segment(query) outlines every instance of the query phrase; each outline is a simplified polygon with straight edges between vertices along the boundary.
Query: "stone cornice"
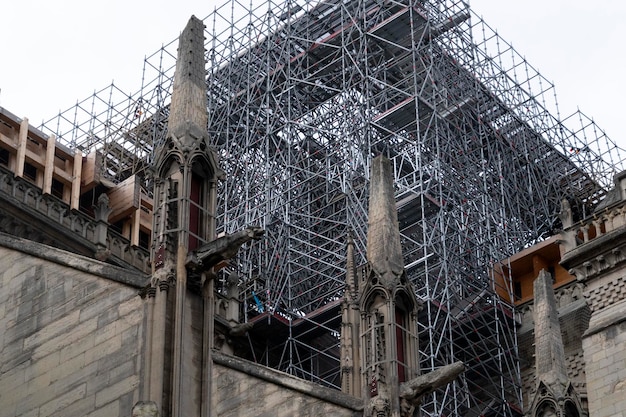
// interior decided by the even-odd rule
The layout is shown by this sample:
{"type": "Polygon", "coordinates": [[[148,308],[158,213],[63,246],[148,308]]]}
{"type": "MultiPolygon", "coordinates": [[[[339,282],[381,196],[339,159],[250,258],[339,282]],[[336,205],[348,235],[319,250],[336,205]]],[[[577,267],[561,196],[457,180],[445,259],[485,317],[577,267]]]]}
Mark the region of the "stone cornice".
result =
{"type": "Polygon", "coordinates": [[[626,227],[621,227],[587,242],[565,253],[560,263],[565,268],[580,281],[586,281],[595,277],[622,264],[626,261],[626,227]]]}
{"type": "Polygon", "coordinates": [[[604,309],[594,316],[590,322],[588,330],[583,335],[583,337],[589,337],[610,327],[626,321],[626,316],[624,312],[626,308],[626,300],[622,300],[621,302],[611,308],[604,309]]]}
{"type": "Polygon", "coordinates": [[[149,280],[149,276],[131,269],[122,268],[80,255],[35,242],[25,239],[16,237],[0,232],[0,246],[31,255],[35,257],[49,261],[108,279],[133,287],[138,288],[144,287],[149,280]]]}
{"type": "Polygon", "coordinates": [[[346,394],[342,392],[325,387],[261,365],[238,358],[220,353],[214,350],[212,353],[212,358],[215,363],[263,380],[301,393],[355,411],[362,411],[364,407],[361,399],[346,394]]]}

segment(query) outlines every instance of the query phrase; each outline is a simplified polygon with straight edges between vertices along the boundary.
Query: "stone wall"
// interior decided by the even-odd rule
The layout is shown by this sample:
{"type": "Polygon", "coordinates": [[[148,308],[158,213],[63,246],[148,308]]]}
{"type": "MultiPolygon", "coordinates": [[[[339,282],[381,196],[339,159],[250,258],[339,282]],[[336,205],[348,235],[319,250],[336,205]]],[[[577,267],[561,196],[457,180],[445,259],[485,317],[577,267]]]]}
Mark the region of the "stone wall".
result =
{"type": "Polygon", "coordinates": [[[221,417],[236,416],[283,417],[362,416],[362,401],[336,390],[324,387],[302,380],[281,372],[226,355],[214,354],[213,375],[213,397],[214,413],[221,417]]]}
{"type": "Polygon", "coordinates": [[[626,417],[626,299],[594,315],[590,323],[590,327],[583,340],[583,347],[586,366],[587,385],[590,415],[597,417],[626,417]]]}
{"type": "MultiPolygon", "coordinates": [[[[123,270],[52,248],[25,241],[18,241],[3,235],[0,247],[0,414],[8,416],[83,416],[94,417],[129,416],[133,405],[138,398],[139,372],[141,362],[143,305],[135,286],[113,280],[88,271],[104,270],[108,274],[125,274],[123,270]],[[23,248],[29,248],[39,256],[23,252],[23,248]]],[[[129,272],[130,280],[139,278],[129,272]]]]}

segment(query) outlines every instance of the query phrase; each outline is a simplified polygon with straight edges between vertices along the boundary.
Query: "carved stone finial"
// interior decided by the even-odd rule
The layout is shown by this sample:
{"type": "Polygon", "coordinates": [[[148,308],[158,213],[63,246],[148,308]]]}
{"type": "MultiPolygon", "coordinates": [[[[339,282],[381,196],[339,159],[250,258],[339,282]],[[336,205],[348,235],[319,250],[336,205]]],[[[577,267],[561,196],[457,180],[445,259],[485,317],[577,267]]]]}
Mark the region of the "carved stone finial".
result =
{"type": "Polygon", "coordinates": [[[573,225],[573,216],[572,212],[571,207],[567,199],[561,199],[561,209],[559,215],[559,217],[561,220],[563,228],[565,229],[573,225]]]}
{"type": "Polygon", "coordinates": [[[103,262],[107,260],[111,255],[111,251],[108,249],[99,245],[94,255],[96,259],[103,262]]]}
{"type": "Polygon", "coordinates": [[[102,193],[98,198],[97,204],[94,208],[94,215],[97,222],[95,229],[94,242],[97,246],[97,250],[95,254],[96,259],[103,261],[109,258],[110,252],[107,247],[108,229],[108,218],[112,210],[109,206],[109,199],[106,193],[102,193]]]}
{"type": "Polygon", "coordinates": [[[138,401],[133,407],[131,417],[159,417],[159,413],[157,404],[152,401],[138,401]]]}
{"type": "Polygon", "coordinates": [[[369,406],[370,410],[369,414],[373,417],[387,417],[391,415],[391,408],[390,401],[385,391],[381,390],[378,395],[373,398],[369,402],[369,406]]]}
{"type": "Polygon", "coordinates": [[[232,299],[237,299],[239,296],[239,289],[238,285],[239,281],[239,277],[237,273],[233,271],[228,275],[226,283],[228,297],[232,299]]]}
{"type": "Polygon", "coordinates": [[[106,193],[102,193],[98,198],[97,203],[94,207],[94,215],[96,220],[99,221],[108,222],[108,218],[112,210],[109,206],[109,198],[106,193]]]}

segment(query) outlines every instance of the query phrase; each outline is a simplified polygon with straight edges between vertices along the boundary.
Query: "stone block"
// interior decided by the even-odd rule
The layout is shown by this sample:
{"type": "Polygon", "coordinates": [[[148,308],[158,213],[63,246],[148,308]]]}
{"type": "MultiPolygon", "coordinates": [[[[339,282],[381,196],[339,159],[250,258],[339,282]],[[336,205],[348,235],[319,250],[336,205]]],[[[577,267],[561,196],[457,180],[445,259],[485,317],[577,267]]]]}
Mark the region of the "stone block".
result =
{"type": "Polygon", "coordinates": [[[108,371],[108,380],[112,382],[116,381],[120,381],[131,376],[135,374],[137,370],[136,367],[134,358],[123,357],[127,360],[121,364],[112,368],[108,371]]]}
{"type": "Polygon", "coordinates": [[[69,345],[64,347],[60,349],[60,354],[64,361],[70,360],[76,356],[83,355],[95,346],[95,336],[98,332],[92,332],[85,335],[77,341],[69,345]]]}
{"type": "Polygon", "coordinates": [[[65,335],[68,329],[75,328],[79,322],[80,311],[77,310],[42,328],[38,331],[30,336],[24,339],[24,349],[31,349],[36,346],[38,346],[56,336],[61,334],[65,335]]]}
{"type": "Polygon", "coordinates": [[[43,357],[55,351],[71,345],[77,342],[89,334],[97,329],[97,319],[92,319],[88,321],[81,323],[74,327],[68,328],[66,332],[50,339],[35,348],[33,354],[33,358],[36,359],[43,357]]]}
{"type": "Polygon", "coordinates": [[[85,352],[85,364],[96,363],[106,356],[118,351],[121,347],[121,335],[116,335],[99,344],[95,344],[93,348],[85,352]]]}
{"type": "Polygon", "coordinates": [[[103,406],[98,408],[92,412],[86,415],[86,417],[102,417],[121,416],[120,411],[119,401],[113,401],[103,406]]]}
{"type": "MultiPolygon", "coordinates": [[[[49,417],[87,416],[94,408],[94,400],[93,396],[86,396],[88,397],[79,400],[62,409],[59,410],[50,416],[49,417]]],[[[118,416],[113,414],[112,416],[118,416]]]]}
{"type": "Polygon", "coordinates": [[[104,329],[106,326],[116,322],[119,317],[117,309],[113,308],[107,308],[97,313],[98,323],[98,329],[104,329]]]}
{"type": "Polygon", "coordinates": [[[138,387],[139,383],[139,378],[136,374],[108,386],[104,389],[96,394],[96,407],[100,407],[110,402],[115,400],[123,395],[133,391],[138,387]]]}
{"type": "Polygon", "coordinates": [[[81,384],[73,389],[57,397],[46,403],[40,407],[40,416],[49,416],[56,412],[56,411],[65,410],[73,403],[83,398],[85,394],[86,388],[86,384],[81,384]]]}

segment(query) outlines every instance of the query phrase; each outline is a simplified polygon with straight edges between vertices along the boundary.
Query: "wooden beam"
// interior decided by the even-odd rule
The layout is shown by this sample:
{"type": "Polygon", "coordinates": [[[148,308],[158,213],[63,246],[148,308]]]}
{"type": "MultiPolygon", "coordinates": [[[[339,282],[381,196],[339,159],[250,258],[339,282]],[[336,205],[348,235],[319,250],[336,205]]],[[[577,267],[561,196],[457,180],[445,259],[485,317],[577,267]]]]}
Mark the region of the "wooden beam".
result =
{"type": "Polygon", "coordinates": [[[24,167],[26,151],[26,147],[28,138],[28,132],[29,126],[28,119],[24,118],[21,123],[20,126],[18,138],[18,144],[17,151],[15,172],[15,176],[19,177],[23,177],[24,171],[24,167]]]}
{"type": "Polygon", "coordinates": [[[44,165],[43,192],[45,194],[51,194],[52,181],[54,172],[54,168],[55,146],[56,139],[54,135],[50,135],[47,141],[46,150],[46,155],[44,165]]]}
{"type": "Polygon", "coordinates": [[[71,193],[70,208],[74,210],[78,210],[79,206],[81,186],[82,160],[82,153],[78,150],[76,150],[74,155],[73,162],[73,179],[71,189],[71,193]]]}
{"type": "Polygon", "coordinates": [[[94,150],[86,156],[84,163],[82,177],[82,191],[85,192],[90,190],[100,183],[100,178],[102,163],[102,154],[94,150]]]}
{"type": "Polygon", "coordinates": [[[138,210],[140,213],[140,229],[144,231],[145,233],[150,234],[151,234],[152,228],[152,211],[146,211],[145,209],[142,209],[138,210]]]}
{"type": "Polygon", "coordinates": [[[139,181],[136,181],[136,176],[134,175],[117,185],[114,189],[110,190],[107,194],[109,198],[109,204],[112,210],[109,216],[109,221],[111,224],[115,223],[123,218],[130,216],[134,211],[140,208],[140,186],[139,181]]]}
{"type": "Polygon", "coordinates": [[[132,214],[132,222],[131,231],[130,242],[132,246],[139,246],[139,237],[141,218],[141,209],[136,209],[132,214]]]}

